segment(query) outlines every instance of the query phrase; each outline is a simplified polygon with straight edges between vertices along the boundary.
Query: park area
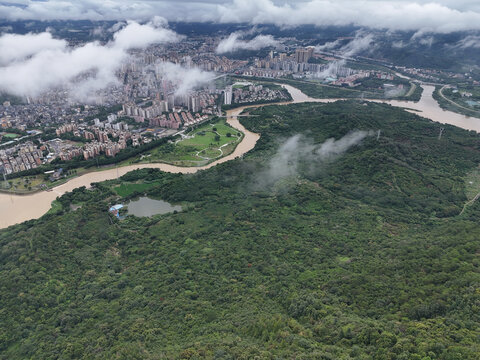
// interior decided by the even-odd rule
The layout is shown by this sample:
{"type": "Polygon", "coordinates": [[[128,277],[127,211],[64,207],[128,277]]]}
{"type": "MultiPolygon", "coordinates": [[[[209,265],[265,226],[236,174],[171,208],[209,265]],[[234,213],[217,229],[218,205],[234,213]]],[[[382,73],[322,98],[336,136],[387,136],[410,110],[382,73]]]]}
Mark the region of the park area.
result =
{"type": "Polygon", "coordinates": [[[0,132],[0,142],[4,143],[7,142],[8,142],[17,138],[21,136],[20,135],[15,133],[8,133],[0,132]]]}
{"type": "Polygon", "coordinates": [[[2,135],[6,138],[12,139],[16,138],[20,136],[19,134],[11,133],[6,133],[2,135]]]}
{"type": "Polygon", "coordinates": [[[149,162],[164,162],[182,166],[199,166],[204,165],[214,160],[229,154],[233,151],[244,135],[227,124],[223,118],[222,119],[216,122],[205,124],[187,133],[182,134],[178,139],[158,147],[143,155],[143,159],[149,162]]]}

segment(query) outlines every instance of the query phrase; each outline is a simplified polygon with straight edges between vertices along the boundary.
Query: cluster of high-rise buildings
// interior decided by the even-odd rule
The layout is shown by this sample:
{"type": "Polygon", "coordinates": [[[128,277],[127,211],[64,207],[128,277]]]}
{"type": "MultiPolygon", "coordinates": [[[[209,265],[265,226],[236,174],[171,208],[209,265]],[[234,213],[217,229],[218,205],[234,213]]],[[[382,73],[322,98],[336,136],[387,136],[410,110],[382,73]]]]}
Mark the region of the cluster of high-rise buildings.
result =
{"type": "Polygon", "coordinates": [[[110,115],[107,122],[102,122],[98,119],[94,119],[94,125],[86,127],[79,128],[74,124],[67,124],[57,129],[57,134],[60,135],[66,132],[72,132],[75,137],[82,137],[89,141],[80,148],[73,146],[67,149],[62,149],[58,156],[63,160],[70,160],[78,156],[82,156],[86,160],[92,158],[103,153],[107,156],[115,156],[121,150],[127,148],[127,140],[132,139],[133,145],[139,145],[142,141],[141,137],[128,131],[128,125],[121,122],[111,123],[117,119],[115,115],[110,115]]]}
{"type": "Polygon", "coordinates": [[[153,100],[150,106],[139,106],[132,102],[123,104],[123,111],[124,115],[134,118],[136,122],[144,122],[145,119],[150,119],[155,117],[169,110],[169,106],[167,101],[153,100]]]}
{"type": "MultiPolygon", "coordinates": [[[[211,115],[219,112],[217,105],[224,91],[216,88],[215,81],[200,89],[188,89],[178,94],[178,83],[169,73],[169,68],[163,66],[164,61],[188,68],[196,67],[208,71],[223,73],[240,73],[248,66],[248,61],[232,59],[217,55],[214,51],[219,39],[212,37],[184,41],[179,44],[154,46],[142,51],[133,50],[131,58],[116,72],[120,82],[107,87],[92,96],[95,101],[89,105],[79,103],[76,99],[74,89],[52,89],[35,98],[28,98],[24,105],[13,105],[6,103],[0,104],[0,126],[7,128],[14,126],[24,130],[38,125],[46,127],[55,126],[56,135],[64,139],[41,143],[50,155],[43,157],[41,149],[34,149],[30,159],[26,152],[24,157],[15,160],[13,165],[9,163],[10,172],[25,170],[56,158],[66,161],[80,156],[89,159],[102,154],[114,156],[131,142],[133,147],[149,140],[129,128],[142,127],[144,123],[151,127],[178,129],[205,121],[211,115]],[[108,116],[107,121],[93,120],[93,125],[88,125],[86,120],[92,118],[100,109],[99,105],[114,105],[123,103],[122,110],[108,116]],[[69,141],[63,135],[69,133],[87,140],[83,145],[69,141]],[[123,121],[117,121],[117,115],[133,118],[138,124],[129,125],[123,121]]],[[[300,48],[292,55],[283,54],[257,61],[258,69],[267,70],[278,69],[289,72],[303,70],[312,65],[308,61],[313,55],[313,48],[300,48]]],[[[261,88],[234,90],[230,88],[225,91],[225,103],[256,101],[281,96],[273,91],[261,88]]]]}
{"type": "Polygon", "coordinates": [[[267,101],[278,100],[287,100],[288,96],[283,89],[271,89],[262,85],[248,84],[241,84],[237,87],[229,86],[225,89],[224,94],[224,104],[226,105],[246,103],[267,101]]]}
{"type": "Polygon", "coordinates": [[[64,125],[63,125],[56,129],[56,135],[59,136],[66,133],[71,132],[72,132],[77,129],[77,127],[75,123],[68,123],[64,125]]]}
{"type": "Polygon", "coordinates": [[[113,141],[92,141],[91,143],[87,143],[83,148],[82,154],[85,160],[99,156],[103,152],[107,156],[114,157],[120,150],[124,149],[128,146],[125,141],[111,142],[113,141]]]}
{"type": "Polygon", "coordinates": [[[297,48],[294,54],[288,55],[285,53],[280,53],[276,57],[272,51],[267,58],[263,59],[258,58],[254,60],[254,64],[257,69],[263,69],[277,71],[282,71],[282,74],[297,73],[307,71],[320,71],[322,64],[309,63],[309,60],[313,57],[314,51],[314,47],[310,47],[306,48],[297,48]]]}
{"type": "Polygon", "coordinates": [[[27,141],[27,142],[19,144],[15,146],[0,150],[0,172],[8,175],[17,172],[33,169],[41,165],[43,157],[42,150],[37,148],[37,146],[31,141],[27,141]]]}
{"type": "Polygon", "coordinates": [[[182,123],[194,122],[195,118],[201,117],[200,112],[206,114],[210,114],[214,113],[217,99],[219,97],[220,91],[211,92],[207,91],[196,91],[184,95],[166,94],[165,92],[157,93],[156,98],[152,100],[148,100],[138,104],[131,102],[123,104],[123,115],[134,118],[136,122],[141,123],[148,121],[150,126],[159,126],[173,129],[177,129],[181,127],[182,123]],[[191,120],[185,119],[183,122],[180,118],[185,112],[193,119],[191,120]],[[194,117],[191,113],[196,114],[194,117]],[[157,99],[162,98],[166,100],[157,99]]]}

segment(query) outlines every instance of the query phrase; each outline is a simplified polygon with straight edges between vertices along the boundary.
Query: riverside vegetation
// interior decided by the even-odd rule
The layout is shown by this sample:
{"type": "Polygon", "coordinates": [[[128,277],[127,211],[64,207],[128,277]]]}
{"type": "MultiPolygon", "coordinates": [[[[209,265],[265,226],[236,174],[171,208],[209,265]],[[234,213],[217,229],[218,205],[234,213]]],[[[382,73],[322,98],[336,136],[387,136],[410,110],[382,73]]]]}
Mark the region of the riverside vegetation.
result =
{"type": "Polygon", "coordinates": [[[470,97],[465,97],[465,98],[460,95],[460,92],[454,93],[451,88],[447,88],[440,86],[436,86],[432,96],[438,103],[441,108],[445,110],[455,112],[464,115],[478,118],[480,117],[480,113],[478,100],[480,99],[480,92],[474,87],[467,86],[461,90],[468,92],[471,92],[473,96],[469,98],[470,97]],[[471,101],[476,105],[472,106],[467,101],[471,101]]]}
{"type": "Polygon", "coordinates": [[[137,170],[115,180],[96,184],[91,190],[80,188],[57,199],[55,213],[0,231],[0,359],[48,358],[123,359],[336,359],[455,360],[480,358],[480,224],[480,204],[473,202],[462,212],[465,204],[474,198],[480,153],[479,134],[426,120],[389,105],[346,101],[329,104],[301,104],[263,107],[241,121],[249,130],[263,134],[253,151],[240,158],[191,175],[170,174],[151,169],[137,170]],[[301,133],[310,143],[320,144],[331,138],[339,139],[355,130],[375,131],[339,157],[321,161],[304,152],[286,164],[293,169],[280,178],[268,178],[269,186],[262,186],[262,176],[282,154],[278,152],[290,137],[301,133]],[[109,206],[141,194],[182,205],[183,211],[149,218],[128,217],[120,221],[107,213],[109,206]],[[440,140],[438,136],[441,127],[445,128],[440,140]]]}
{"type": "MultiPolygon", "coordinates": [[[[272,82],[290,85],[300,90],[305,94],[314,98],[332,98],[355,99],[359,98],[374,99],[386,99],[385,94],[383,90],[379,90],[378,87],[382,87],[384,83],[390,81],[368,80],[364,80],[365,84],[358,87],[353,88],[323,84],[318,81],[289,79],[283,78],[274,79],[251,77],[234,76],[239,80],[253,80],[267,83],[272,82]]],[[[419,101],[423,90],[421,86],[414,85],[409,81],[397,78],[394,83],[397,84],[403,84],[408,90],[411,86],[415,86],[410,93],[400,96],[396,96],[390,99],[412,101],[419,101]]]]}

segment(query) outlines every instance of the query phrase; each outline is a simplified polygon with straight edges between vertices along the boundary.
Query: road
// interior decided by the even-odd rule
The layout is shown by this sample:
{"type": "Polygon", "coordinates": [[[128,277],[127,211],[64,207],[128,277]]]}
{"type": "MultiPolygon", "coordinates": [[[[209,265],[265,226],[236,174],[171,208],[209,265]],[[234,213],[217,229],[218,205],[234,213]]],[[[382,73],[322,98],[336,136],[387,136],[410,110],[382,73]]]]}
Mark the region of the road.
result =
{"type": "Polygon", "coordinates": [[[445,85],[439,90],[439,94],[443,99],[447,101],[453,105],[465,110],[472,112],[477,113],[480,115],[480,112],[466,107],[461,105],[446,97],[443,93],[443,90],[449,85],[445,85]]]}

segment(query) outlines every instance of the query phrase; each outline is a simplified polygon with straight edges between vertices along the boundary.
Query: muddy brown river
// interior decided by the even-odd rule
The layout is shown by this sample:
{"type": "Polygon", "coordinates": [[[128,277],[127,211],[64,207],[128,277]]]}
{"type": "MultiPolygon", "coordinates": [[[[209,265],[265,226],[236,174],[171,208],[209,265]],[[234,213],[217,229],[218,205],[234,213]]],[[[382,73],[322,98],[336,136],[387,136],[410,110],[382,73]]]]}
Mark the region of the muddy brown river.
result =
{"type": "MultiPolygon", "coordinates": [[[[182,167],[159,163],[155,164],[140,164],[91,172],[75,178],[48,191],[40,192],[28,195],[17,195],[0,193],[0,228],[4,228],[24,221],[41,217],[50,209],[51,202],[58,197],[76,188],[83,186],[89,187],[91,183],[114,179],[136,169],[149,168],[155,168],[166,172],[179,173],[194,173],[233,159],[242,155],[253,149],[260,135],[250,132],[241,125],[237,117],[244,109],[259,106],[245,106],[227,111],[227,122],[233,127],[243,132],[245,136],[237,146],[233,153],[202,167],[182,167]]],[[[377,100],[373,101],[387,103],[395,106],[418,110],[413,112],[437,122],[451,124],[466,129],[480,132],[480,119],[472,118],[448,111],[442,110],[432,96],[434,86],[423,85],[424,90],[421,99],[418,103],[413,102],[392,100],[387,101],[377,100]]],[[[332,102],[343,99],[319,99],[311,98],[298,89],[288,85],[281,85],[290,92],[293,101],[281,104],[309,102],[318,102],[325,103],[332,102]]]]}

